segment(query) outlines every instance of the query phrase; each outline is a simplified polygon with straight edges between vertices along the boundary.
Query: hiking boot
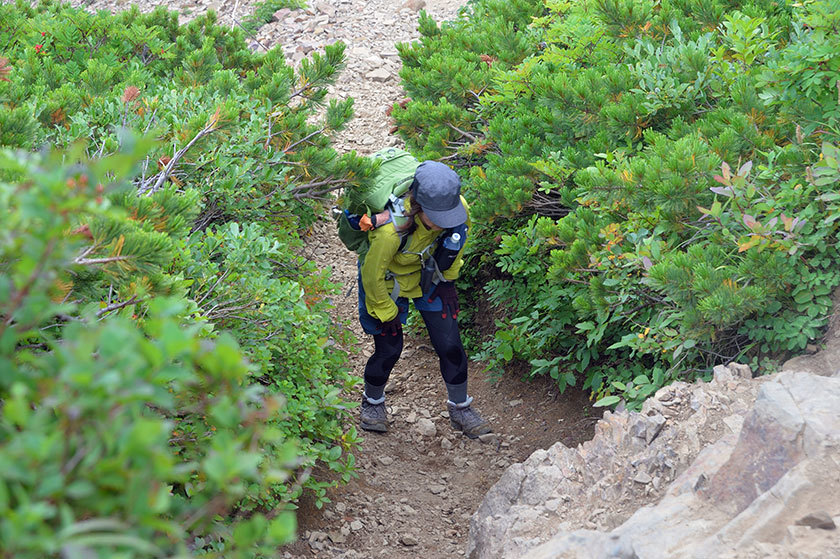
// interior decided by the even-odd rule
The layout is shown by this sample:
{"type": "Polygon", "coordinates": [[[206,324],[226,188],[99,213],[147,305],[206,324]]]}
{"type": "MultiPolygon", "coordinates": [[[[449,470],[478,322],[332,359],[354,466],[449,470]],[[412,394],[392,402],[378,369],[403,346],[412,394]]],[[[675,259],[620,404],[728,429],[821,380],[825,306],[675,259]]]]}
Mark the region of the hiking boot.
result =
{"type": "Polygon", "coordinates": [[[360,422],[360,427],[365,430],[379,432],[386,432],[388,428],[387,425],[387,414],[384,403],[384,397],[379,404],[373,404],[368,401],[367,397],[363,396],[361,407],[360,422]]]}
{"type": "Polygon", "coordinates": [[[448,402],[450,422],[453,429],[460,431],[469,438],[473,439],[485,434],[492,432],[489,422],[481,417],[478,412],[471,408],[470,404],[473,398],[469,398],[465,403],[456,405],[448,402]]]}

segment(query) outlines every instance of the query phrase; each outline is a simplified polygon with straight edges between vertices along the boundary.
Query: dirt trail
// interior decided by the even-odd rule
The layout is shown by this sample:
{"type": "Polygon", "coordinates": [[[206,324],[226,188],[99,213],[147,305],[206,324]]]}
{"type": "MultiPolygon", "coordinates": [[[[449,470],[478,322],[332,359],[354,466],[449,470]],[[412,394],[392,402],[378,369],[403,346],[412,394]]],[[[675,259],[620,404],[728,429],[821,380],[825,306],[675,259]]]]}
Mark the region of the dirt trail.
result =
{"type": "MultiPolygon", "coordinates": [[[[478,363],[470,366],[470,392],[483,415],[491,420],[498,436],[488,444],[470,440],[451,431],[445,409],[445,393],[438,362],[421,324],[409,326],[404,352],[393,373],[386,392],[391,429],[386,435],[366,434],[357,456],[360,477],[329,495],[333,502],[320,512],[304,502],[299,515],[301,541],[287,549],[286,557],[365,559],[378,557],[443,559],[464,555],[470,517],[487,491],[508,466],[557,441],[573,446],[592,437],[595,418],[587,415],[590,402],[579,393],[560,395],[550,383],[526,384],[512,378],[491,386],[478,363]]],[[[398,82],[399,59],[393,44],[417,39],[417,13],[387,0],[362,1],[336,3],[335,22],[346,22],[332,29],[335,37],[348,43],[348,66],[334,90],[337,96],[351,95],[356,100],[357,118],[336,139],[337,148],[369,154],[386,145],[402,145],[398,138],[388,135],[390,125],[385,110],[405,95],[398,82]]],[[[353,359],[356,374],[362,377],[364,364],[373,347],[357,323],[356,258],[339,243],[331,221],[318,224],[306,244],[311,258],[331,266],[333,280],[345,286],[334,302],[336,319],[348,323],[361,342],[353,359]]],[[[437,21],[455,18],[461,2],[457,0],[427,0],[425,8],[437,21]]],[[[293,57],[322,39],[302,36],[291,43],[281,42],[293,57]]],[[[316,3],[314,15],[329,10],[321,3],[316,3]]],[[[271,26],[260,32],[270,37],[271,26]]]]}
{"type": "MultiPolygon", "coordinates": [[[[592,437],[594,421],[586,398],[578,392],[561,394],[548,382],[524,384],[512,376],[495,385],[488,383],[479,363],[470,365],[470,392],[482,414],[491,421],[498,436],[488,444],[472,441],[452,432],[445,414],[445,392],[436,357],[421,326],[408,328],[404,352],[394,371],[386,391],[392,430],[383,436],[366,435],[356,456],[360,477],[329,495],[332,501],[321,511],[304,501],[299,512],[300,540],[284,548],[277,557],[365,559],[383,557],[398,558],[450,559],[464,554],[470,517],[489,488],[510,464],[525,459],[534,450],[561,441],[571,446],[592,437]]],[[[281,46],[291,64],[341,39],[347,46],[347,66],[331,93],[336,98],[354,97],[357,117],[334,139],[337,150],[369,154],[384,146],[403,144],[388,133],[391,126],[385,110],[405,95],[399,84],[400,61],[394,44],[418,39],[418,9],[424,9],[439,22],[455,18],[464,0],[311,0],[306,11],[282,10],[250,40],[253,49],[281,46]]],[[[361,343],[352,359],[359,377],[373,346],[357,324],[356,259],[338,240],[332,222],[324,221],[315,225],[305,248],[311,258],[332,269],[333,280],[343,285],[342,294],[335,299],[335,318],[354,330],[361,343]]],[[[219,15],[219,23],[232,26],[253,12],[255,0],[134,0],[144,12],[160,4],[180,13],[182,23],[213,8],[219,15]]],[[[114,11],[128,8],[129,0],[75,0],[74,4],[114,11]]]]}

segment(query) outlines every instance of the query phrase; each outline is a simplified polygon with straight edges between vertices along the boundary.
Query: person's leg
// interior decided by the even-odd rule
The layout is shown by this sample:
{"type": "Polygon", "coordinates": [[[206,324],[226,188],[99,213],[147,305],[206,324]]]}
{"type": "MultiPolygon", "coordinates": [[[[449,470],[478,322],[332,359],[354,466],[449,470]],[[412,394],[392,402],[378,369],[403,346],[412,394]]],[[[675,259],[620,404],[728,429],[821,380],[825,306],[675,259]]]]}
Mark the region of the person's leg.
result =
{"type": "Polygon", "coordinates": [[[427,328],[432,345],[439,358],[441,374],[446,385],[449,400],[457,404],[466,401],[467,395],[468,360],[461,340],[457,320],[449,316],[443,319],[440,311],[433,311],[421,310],[420,313],[427,328]]]}
{"type": "Polygon", "coordinates": [[[460,336],[457,320],[449,316],[443,318],[440,310],[429,311],[425,310],[420,312],[425,323],[433,346],[439,357],[441,373],[447,389],[448,403],[451,424],[454,429],[461,431],[471,439],[491,432],[490,424],[471,407],[472,399],[467,393],[468,361],[460,336]]]}
{"type": "MultiPolygon", "coordinates": [[[[368,334],[372,335],[374,343],[374,352],[368,360],[365,369],[364,377],[365,383],[360,416],[360,428],[370,431],[387,432],[387,414],[384,403],[385,399],[384,392],[386,384],[392,370],[399,358],[403,347],[403,335],[401,331],[398,335],[382,335],[381,323],[368,313],[365,302],[365,294],[360,274],[358,280],[358,289],[359,319],[364,331],[368,334]]],[[[408,300],[404,298],[398,298],[396,302],[401,322],[405,323],[408,312],[408,300]]]]}
{"type": "Polygon", "coordinates": [[[375,350],[368,360],[364,371],[365,395],[369,400],[374,401],[384,398],[384,389],[393,368],[400,357],[403,346],[403,336],[401,332],[397,336],[385,335],[374,335],[373,338],[375,350]]]}

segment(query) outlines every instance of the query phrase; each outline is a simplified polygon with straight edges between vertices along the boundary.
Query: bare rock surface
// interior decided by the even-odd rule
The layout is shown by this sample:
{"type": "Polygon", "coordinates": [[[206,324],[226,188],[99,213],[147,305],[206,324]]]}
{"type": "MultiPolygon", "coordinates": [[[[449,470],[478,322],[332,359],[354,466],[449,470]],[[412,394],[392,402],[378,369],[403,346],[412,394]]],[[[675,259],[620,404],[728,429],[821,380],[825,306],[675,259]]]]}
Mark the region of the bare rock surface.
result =
{"type": "Polygon", "coordinates": [[[489,492],[471,520],[468,556],[473,559],[624,558],[628,559],[711,558],[746,559],[761,557],[840,558],[840,540],[835,527],[840,518],[840,376],[821,376],[809,371],[790,370],[753,380],[744,366],[716,367],[713,382],[690,385],[681,382],[662,389],[638,412],[607,413],[597,425],[595,438],[573,449],[560,443],[531,455],[524,463],[511,466],[489,492]]]}

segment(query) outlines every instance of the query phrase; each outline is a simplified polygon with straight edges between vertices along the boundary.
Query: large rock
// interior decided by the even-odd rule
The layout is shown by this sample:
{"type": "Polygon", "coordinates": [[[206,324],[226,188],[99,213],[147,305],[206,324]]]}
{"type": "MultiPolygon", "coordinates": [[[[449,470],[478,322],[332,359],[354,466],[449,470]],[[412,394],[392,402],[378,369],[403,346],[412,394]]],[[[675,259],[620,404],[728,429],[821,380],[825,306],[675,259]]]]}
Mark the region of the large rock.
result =
{"type": "Polygon", "coordinates": [[[801,557],[840,557],[840,543],[822,530],[796,524],[808,515],[819,519],[801,523],[829,525],[832,516],[840,515],[840,378],[790,372],[754,380],[743,367],[717,367],[712,383],[692,385],[680,383],[661,389],[639,412],[608,413],[598,425],[594,439],[573,450],[559,444],[535,453],[523,463],[512,466],[491,490],[471,520],[468,556],[472,559],[626,558],[631,559],[769,557],[780,548],[810,549],[801,557]]]}

